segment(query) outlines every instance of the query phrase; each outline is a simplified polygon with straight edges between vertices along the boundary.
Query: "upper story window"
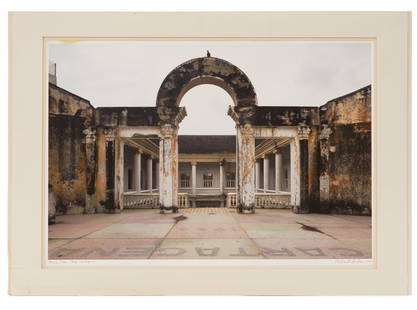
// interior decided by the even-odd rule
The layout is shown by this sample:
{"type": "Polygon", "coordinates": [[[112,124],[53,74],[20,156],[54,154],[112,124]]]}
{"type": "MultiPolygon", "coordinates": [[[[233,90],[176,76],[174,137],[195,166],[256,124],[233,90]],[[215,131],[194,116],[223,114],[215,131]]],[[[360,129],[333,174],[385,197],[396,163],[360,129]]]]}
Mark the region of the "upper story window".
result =
{"type": "Polygon", "coordinates": [[[184,173],[182,173],[181,176],[181,188],[189,188],[190,186],[190,176],[184,173]]]}
{"type": "Polygon", "coordinates": [[[203,186],[206,187],[213,187],[213,174],[211,173],[205,173],[203,176],[203,186]]]}
{"type": "Polygon", "coordinates": [[[234,188],[235,186],[235,173],[233,173],[229,172],[231,173],[226,173],[226,187],[234,188]]]}

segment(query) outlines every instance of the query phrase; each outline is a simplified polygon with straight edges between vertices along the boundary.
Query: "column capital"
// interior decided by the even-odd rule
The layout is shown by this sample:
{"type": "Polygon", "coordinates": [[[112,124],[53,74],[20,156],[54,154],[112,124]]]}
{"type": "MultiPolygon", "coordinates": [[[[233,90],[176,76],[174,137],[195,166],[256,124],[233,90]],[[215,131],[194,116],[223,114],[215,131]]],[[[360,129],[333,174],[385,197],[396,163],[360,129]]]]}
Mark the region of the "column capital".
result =
{"type": "Polygon", "coordinates": [[[89,127],[83,130],[83,134],[85,134],[85,139],[87,143],[92,142],[94,142],[96,139],[96,129],[91,127],[89,127]]]}
{"type": "Polygon", "coordinates": [[[250,124],[246,124],[242,126],[238,126],[240,127],[240,131],[243,136],[253,136],[255,132],[254,128],[250,124]]]}
{"type": "Polygon", "coordinates": [[[168,139],[174,137],[177,133],[177,127],[174,126],[170,124],[165,124],[160,127],[160,137],[163,139],[168,139]]]}
{"type": "Polygon", "coordinates": [[[141,155],[143,152],[143,150],[141,149],[136,149],[135,153],[138,155],[141,155]]]}
{"type": "Polygon", "coordinates": [[[223,159],[219,161],[219,165],[222,166],[224,166],[226,163],[226,161],[223,157],[223,159]]]}
{"type": "Polygon", "coordinates": [[[277,148],[278,149],[274,149],[273,152],[273,154],[277,155],[282,154],[282,150],[277,148]]]}
{"type": "Polygon", "coordinates": [[[332,130],[329,128],[327,124],[323,124],[319,135],[319,139],[322,140],[328,140],[331,134],[332,134],[332,130]]]}
{"type": "Polygon", "coordinates": [[[310,127],[304,124],[300,124],[298,127],[298,136],[300,140],[304,140],[308,139],[309,135],[311,131],[310,127]]]}
{"type": "Polygon", "coordinates": [[[115,139],[117,135],[116,129],[111,127],[106,127],[102,129],[106,139],[106,141],[111,141],[115,140],[115,139]]]}
{"type": "Polygon", "coordinates": [[[197,165],[197,161],[192,161],[190,162],[192,166],[196,166],[197,165]]]}

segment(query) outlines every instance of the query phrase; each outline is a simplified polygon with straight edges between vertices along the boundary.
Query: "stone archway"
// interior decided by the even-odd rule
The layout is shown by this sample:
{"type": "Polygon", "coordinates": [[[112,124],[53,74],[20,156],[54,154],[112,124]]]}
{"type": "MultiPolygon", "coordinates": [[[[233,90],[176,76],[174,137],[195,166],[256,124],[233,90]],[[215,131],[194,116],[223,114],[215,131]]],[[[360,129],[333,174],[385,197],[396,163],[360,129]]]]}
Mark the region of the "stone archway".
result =
{"type": "Polygon", "coordinates": [[[178,66],[168,74],[162,83],[158,92],[156,103],[157,113],[159,117],[159,124],[161,129],[160,138],[160,211],[169,210],[177,211],[178,179],[178,148],[177,137],[179,124],[186,114],[185,109],[179,107],[182,98],[186,92],[197,85],[206,84],[212,84],[223,88],[231,97],[235,105],[233,118],[237,125],[237,160],[238,188],[237,192],[238,204],[238,211],[242,212],[245,208],[254,212],[255,198],[254,180],[255,150],[255,139],[251,125],[256,115],[257,97],[252,83],[243,71],[226,60],[213,57],[203,57],[189,60],[178,66]]]}

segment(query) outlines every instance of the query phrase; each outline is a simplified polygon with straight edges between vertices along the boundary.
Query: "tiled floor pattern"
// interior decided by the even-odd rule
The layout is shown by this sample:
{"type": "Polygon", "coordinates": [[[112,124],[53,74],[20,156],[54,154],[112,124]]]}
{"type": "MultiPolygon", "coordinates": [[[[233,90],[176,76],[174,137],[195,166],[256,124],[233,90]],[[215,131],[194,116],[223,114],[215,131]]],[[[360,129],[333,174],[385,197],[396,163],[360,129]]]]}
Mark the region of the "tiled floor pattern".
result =
{"type": "Polygon", "coordinates": [[[331,258],[356,259],[371,258],[371,217],[340,215],[312,214],[295,214],[288,210],[257,210],[255,214],[237,214],[235,210],[223,208],[192,208],[180,210],[177,214],[167,213],[159,214],[158,210],[127,210],[120,214],[68,215],[57,217],[57,224],[49,226],[49,259],[217,259],[322,259],[331,258]]]}

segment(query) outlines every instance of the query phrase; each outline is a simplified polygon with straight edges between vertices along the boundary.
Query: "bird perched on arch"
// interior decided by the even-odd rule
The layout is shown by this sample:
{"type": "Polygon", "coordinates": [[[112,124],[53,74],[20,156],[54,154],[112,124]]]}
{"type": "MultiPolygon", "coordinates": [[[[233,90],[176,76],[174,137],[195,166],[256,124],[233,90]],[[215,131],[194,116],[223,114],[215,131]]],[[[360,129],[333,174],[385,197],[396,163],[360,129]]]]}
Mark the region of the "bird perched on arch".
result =
{"type": "Polygon", "coordinates": [[[208,49],[207,51],[207,57],[211,57],[211,55],[208,49]]]}

